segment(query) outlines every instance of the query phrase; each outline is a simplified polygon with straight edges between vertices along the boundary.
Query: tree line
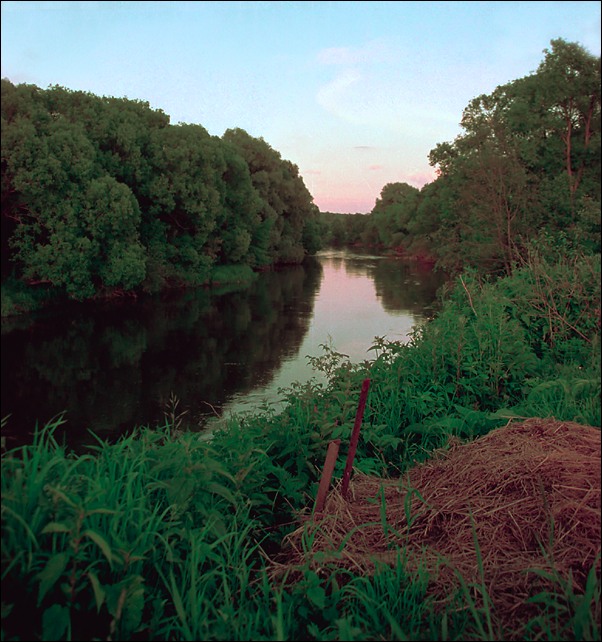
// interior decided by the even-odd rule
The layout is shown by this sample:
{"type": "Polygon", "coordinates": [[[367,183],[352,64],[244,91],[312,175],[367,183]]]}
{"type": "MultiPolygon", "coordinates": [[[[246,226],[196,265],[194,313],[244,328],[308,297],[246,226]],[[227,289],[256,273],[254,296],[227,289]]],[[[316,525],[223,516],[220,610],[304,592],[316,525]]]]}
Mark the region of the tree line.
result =
{"type": "Polygon", "coordinates": [[[329,231],[326,236],[331,243],[379,246],[430,260],[453,275],[471,267],[482,273],[509,275],[534,247],[550,256],[578,252],[600,254],[600,57],[593,56],[578,44],[555,39],[544,53],[544,58],[534,73],[496,88],[491,94],[475,97],[464,111],[461,122],[462,132],[454,141],[438,144],[429,155],[430,165],[437,169],[437,178],[420,190],[405,183],[391,183],[384,186],[371,213],[367,215],[323,213],[323,221],[329,231]]]}
{"type": "Polygon", "coordinates": [[[157,291],[167,287],[208,283],[216,266],[238,265],[253,270],[278,263],[297,263],[319,248],[318,210],[296,167],[264,141],[238,128],[227,130],[221,138],[210,135],[200,124],[170,124],[170,116],[142,101],[94,95],[53,85],[46,90],[2,79],[2,280],[9,278],[32,285],[44,284],[77,300],[139,290],[157,291]]]}
{"type": "Polygon", "coordinates": [[[280,263],[298,263],[327,244],[376,246],[428,260],[453,275],[471,267],[482,273],[510,274],[534,248],[551,256],[576,252],[600,254],[600,60],[578,44],[555,39],[535,72],[473,99],[462,114],[462,133],[453,141],[438,144],[428,156],[438,178],[419,189],[405,183],[386,183],[369,215],[320,212],[294,164],[284,158],[265,141],[235,127],[216,138],[198,124],[170,124],[169,116],[141,101],[95,95],[54,85],[46,90],[2,79],[2,278],[33,286],[43,284],[74,299],[209,283],[221,266],[238,266],[249,271],[280,263]]]}

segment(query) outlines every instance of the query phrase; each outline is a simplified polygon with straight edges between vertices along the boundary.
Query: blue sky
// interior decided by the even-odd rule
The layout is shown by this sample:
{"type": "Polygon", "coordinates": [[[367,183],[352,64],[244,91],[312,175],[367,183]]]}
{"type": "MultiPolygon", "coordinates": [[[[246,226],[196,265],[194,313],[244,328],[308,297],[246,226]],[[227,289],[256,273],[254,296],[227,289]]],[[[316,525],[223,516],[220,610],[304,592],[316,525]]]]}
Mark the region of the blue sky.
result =
{"type": "Polygon", "coordinates": [[[583,45],[590,53],[600,56],[600,1],[589,2],[377,2],[251,2],[35,2],[1,2],[1,75],[16,84],[55,85],[102,95],[142,100],[170,115],[172,123],[197,123],[219,137],[228,128],[241,127],[253,136],[263,138],[286,159],[295,163],[321,211],[370,212],[385,183],[404,182],[419,187],[435,178],[427,156],[438,143],[452,140],[459,134],[462,111],[472,98],[535,71],[552,39],[560,38],[583,45]]]}

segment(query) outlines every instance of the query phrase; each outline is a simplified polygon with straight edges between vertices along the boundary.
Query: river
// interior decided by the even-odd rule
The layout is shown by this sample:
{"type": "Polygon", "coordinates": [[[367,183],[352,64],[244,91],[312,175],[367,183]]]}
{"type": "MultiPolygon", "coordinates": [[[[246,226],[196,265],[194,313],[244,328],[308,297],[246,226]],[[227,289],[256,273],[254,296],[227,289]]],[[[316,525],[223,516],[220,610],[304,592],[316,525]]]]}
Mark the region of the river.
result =
{"type": "Polygon", "coordinates": [[[100,303],[74,304],[2,321],[2,418],[8,417],[1,432],[9,447],[30,441],[35,427],[62,415],[64,422],[57,432],[71,445],[90,442],[89,429],[104,439],[114,440],[137,425],[163,424],[167,415],[182,415],[187,425],[200,431],[217,418],[262,408],[266,404],[279,405],[282,388],[323,376],[312,368],[307,356],[320,357],[325,345],[357,362],[375,357],[370,350],[376,336],[404,342],[414,327],[432,313],[438,287],[443,283],[443,275],[404,260],[345,250],[328,250],[306,261],[303,265],[262,272],[250,287],[187,290],[100,303]]]}

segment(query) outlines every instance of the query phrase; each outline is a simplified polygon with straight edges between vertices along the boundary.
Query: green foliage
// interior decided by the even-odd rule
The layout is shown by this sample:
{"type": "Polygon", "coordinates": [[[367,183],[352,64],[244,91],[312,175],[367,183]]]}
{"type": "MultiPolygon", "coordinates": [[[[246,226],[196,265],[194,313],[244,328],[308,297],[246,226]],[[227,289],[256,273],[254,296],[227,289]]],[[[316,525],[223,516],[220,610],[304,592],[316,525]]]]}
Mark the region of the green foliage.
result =
{"type": "Polygon", "coordinates": [[[437,170],[437,178],[419,191],[403,183],[386,184],[368,216],[323,214],[329,242],[335,245],[357,243],[405,252],[408,256],[435,261],[437,266],[453,276],[470,267],[491,275],[511,274],[522,262],[531,244],[542,237],[561,253],[600,253],[600,60],[577,44],[555,38],[535,73],[498,87],[490,94],[476,97],[466,107],[460,120],[464,132],[452,142],[441,142],[429,153],[429,161],[437,170]]]}
{"type": "MultiPolygon", "coordinates": [[[[3,291],[3,312],[31,306],[24,280],[42,281],[76,299],[111,291],[248,278],[253,268],[279,261],[297,261],[318,246],[319,231],[334,241],[397,244],[424,257],[435,251],[441,263],[457,273],[435,318],[418,327],[407,345],[375,337],[370,361],[355,363],[325,344],[321,356],[308,357],[318,376],[282,391],[285,408],[220,421],[210,436],[181,430],[185,422],[173,395],[164,428],[140,428],[115,444],[98,442],[80,455],[69,452],[53,437],[62,417],[35,433],[32,445],[2,453],[2,639],[170,639],[241,640],[488,639],[517,636],[515,631],[497,631],[484,576],[477,586],[465,586],[444,605],[431,603],[426,572],[408,573],[402,548],[393,566],[378,566],[372,575],[343,572],[325,558],[303,564],[281,580],[266,565],[313,502],[329,442],[340,438],[343,447],[333,475],[340,479],[363,380],[371,381],[355,463],[356,470],[377,475],[398,474],[455,438],[472,439],[517,417],[546,416],[600,426],[600,320],[599,191],[599,63],[577,46],[555,40],[538,72],[472,101],[463,116],[464,136],[436,148],[430,157],[440,170],[439,178],[419,193],[406,184],[387,185],[372,215],[318,215],[296,169],[263,141],[236,129],[215,140],[201,126],[169,126],[168,117],[145,104],[2,82],[3,275],[17,275],[3,291]]],[[[560,569],[549,577],[555,589],[527,598],[542,608],[523,633],[526,639],[598,639],[599,579],[594,564],[582,596],[560,569]]],[[[383,503],[381,514],[384,533],[389,528],[383,503]]]]}
{"type": "Polygon", "coordinates": [[[249,169],[251,182],[258,198],[258,224],[260,228],[251,238],[250,250],[260,265],[265,251],[279,263],[299,263],[305,255],[306,250],[311,253],[317,245],[314,232],[311,227],[305,230],[308,225],[313,225],[317,214],[317,208],[312,202],[312,197],[305,186],[296,165],[282,159],[279,153],[261,138],[253,138],[242,129],[228,129],[223,136],[223,140],[234,148],[246,162],[249,169]]]}
{"type": "Polygon", "coordinates": [[[276,263],[298,263],[319,249],[321,242],[317,210],[296,166],[284,159],[262,139],[254,139],[241,129],[227,131],[222,139],[209,135],[202,126],[189,124],[170,125],[168,116],[140,101],[100,97],[55,86],[44,91],[30,85],[14,85],[2,79],[2,279],[11,275],[28,285],[44,283],[76,300],[140,290],[157,291],[170,286],[191,286],[209,283],[212,267],[235,264],[255,269],[276,263]]]}
{"type": "MultiPolygon", "coordinates": [[[[364,378],[371,381],[354,467],[369,474],[398,474],[446,444],[451,436],[467,440],[496,428],[514,417],[545,416],[600,425],[600,360],[596,297],[599,287],[599,257],[551,264],[533,256],[530,263],[506,278],[490,282],[472,271],[457,278],[437,317],[417,329],[408,345],[374,338],[374,360],[355,364],[325,344],[322,355],[309,358],[319,377],[284,390],[285,409],[235,417],[216,426],[210,437],[182,431],[183,417],[174,398],[163,429],[142,429],[112,445],[100,441],[86,453],[73,456],[52,437],[62,419],[37,432],[32,445],[2,455],[2,517],[3,638],[134,639],[144,634],[152,639],[366,639],[365,631],[384,639],[493,639],[513,632],[497,631],[492,605],[487,605],[485,577],[477,588],[464,586],[442,611],[427,598],[428,576],[422,570],[409,575],[400,548],[398,563],[368,575],[337,571],[335,561],[322,560],[320,573],[310,563],[295,570],[296,581],[279,581],[267,572],[266,556],[276,555],[300,515],[313,504],[328,444],[338,438],[343,446],[333,474],[340,479],[364,378]],[[38,608],[26,622],[17,615],[34,600],[38,608]]],[[[586,595],[574,595],[571,582],[559,570],[551,592],[528,598],[543,605],[541,615],[528,624],[525,639],[595,639],[598,580],[592,569],[586,595]]],[[[381,513],[384,532],[389,528],[384,507],[381,513]]]]}
{"type": "Polygon", "coordinates": [[[1,299],[1,317],[3,318],[30,312],[50,304],[57,296],[50,287],[42,285],[34,289],[25,285],[20,281],[12,277],[8,277],[2,285],[0,293],[1,299]]]}
{"type": "Polygon", "coordinates": [[[600,426],[600,348],[598,307],[600,280],[599,257],[557,265],[533,263],[498,281],[483,280],[474,272],[458,277],[435,319],[416,328],[408,345],[376,338],[372,350],[376,357],[370,362],[355,365],[325,344],[323,356],[309,358],[314,368],[325,375],[328,382],[290,388],[286,413],[294,414],[294,423],[307,429],[322,450],[330,439],[349,440],[362,379],[369,377],[371,383],[357,459],[359,468],[372,474],[393,474],[428,456],[432,449],[445,446],[450,436],[469,439],[484,434],[514,417],[544,416],[600,426]],[[546,297],[533,285],[544,282],[546,297]],[[552,312],[562,310],[560,317],[552,312]]]}
{"type": "Polygon", "coordinates": [[[378,243],[387,247],[402,248],[406,246],[412,224],[416,217],[416,212],[420,193],[418,189],[404,183],[395,183],[385,185],[372,211],[371,218],[378,233],[378,243]]]}
{"type": "Polygon", "coordinates": [[[210,283],[218,285],[224,283],[230,284],[241,283],[248,283],[254,281],[257,275],[248,265],[220,265],[213,268],[209,277],[210,283]]]}
{"type": "MultiPolygon", "coordinates": [[[[452,188],[452,208],[456,218],[452,225],[460,240],[461,266],[475,265],[482,271],[511,273],[514,265],[524,254],[525,241],[536,238],[542,229],[559,241],[566,232],[579,244],[583,243],[591,251],[599,251],[599,233],[592,221],[600,217],[600,61],[578,45],[555,39],[535,73],[499,87],[491,95],[475,98],[463,113],[462,123],[465,133],[452,144],[442,143],[431,152],[430,162],[439,168],[441,176],[452,188]]],[[[437,244],[442,250],[447,245],[443,237],[437,244]]]]}

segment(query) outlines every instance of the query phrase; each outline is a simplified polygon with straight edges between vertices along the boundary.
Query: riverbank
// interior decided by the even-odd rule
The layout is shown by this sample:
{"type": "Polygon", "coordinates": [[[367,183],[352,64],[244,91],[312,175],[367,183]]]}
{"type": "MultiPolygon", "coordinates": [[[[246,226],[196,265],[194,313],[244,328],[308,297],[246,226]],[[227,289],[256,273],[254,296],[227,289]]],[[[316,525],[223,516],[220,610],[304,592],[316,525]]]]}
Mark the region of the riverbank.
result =
{"type": "Polygon", "coordinates": [[[438,303],[436,293],[444,279],[440,275],[396,259],[348,251],[328,251],[301,264],[254,273],[253,282],[175,290],[107,301],[71,302],[33,314],[11,317],[2,321],[3,384],[2,415],[11,414],[8,425],[13,443],[26,443],[36,422],[44,423],[63,412],[67,422],[61,429],[70,444],[89,440],[88,429],[106,438],[117,437],[136,426],[162,424],[173,394],[179,399],[178,412],[183,412],[190,430],[199,430],[210,419],[263,407],[267,403],[281,403],[279,389],[316,376],[306,357],[322,354],[321,344],[330,344],[356,362],[373,357],[371,349],[375,335],[404,340],[414,326],[427,320],[438,303]]]}
{"type": "MultiPolygon", "coordinates": [[[[326,556],[316,555],[287,575],[275,577],[273,567],[314,502],[328,446],[334,439],[349,444],[362,382],[369,377],[370,388],[354,463],[354,478],[405,479],[440,448],[451,450],[456,442],[468,444],[531,417],[600,429],[599,256],[578,263],[536,264],[494,284],[464,274],[434,319],[418,328],[408,344],[377,340],[374,362],[353,363],[328,348],[312,365],[328,375],[327,382],[290,386],[282,412],[270,410],[224,421],[208,441],[182,429],[175,416],[161,429],[142,428],[112,446],[102,441],[79,456],[69,452],[51,437],[58,424],[50,425],[26,448],[2,453],[4,639],[203,639],[362,640],[366,639],[467,640],[513,639],[538,640],[599,639],[600,630],[600,550],[583,556],[585,585],[574,585],[568,569],[554,565],[545,593],[536,588],[522,596],[522,605],[538,604],[537,613],[510,626],[491,599],[496,577],[480,573],[475,584],[468,576],[443,604],[431,594],[432,570],[408,565],[404,538],[398,536],[377,491],[365,502],[383,506],[378,514],[382,535],[393,537],[389,552],[395,562],[367,575],[357,565],[342,572],[337,567],[348,538],[326,556]]],[[[406,521],[420,520],[420,490],[403,503],[406,521]]],[[[314,534],[309,529],[296,543],[304,553],[314,550],[314,534]]],[[[343,477],[343,457],[334,466],[333,485],[343,477]]],[[[476,533],[484,521],[473,512],[476,533]]],[[[454,530],[453,520],[443,527],[454,530]]]]}
{"type": "MultiPolygon", "coordinates": [[[[51,306],[61,305],[68,300],[63,292],[46,284],[40,284],[34,286],[9,278],[2,283],[0,302],[1,302],[1,318],[7,318],[30,313],[51,306]]],[[[220,265],[212,268],[209,279],[202,285],[193,287],[206,287],[217,288],[246,286],[253,282],[257,274],[249,265],[220,265]]],[[[120,297],[136,297],[138,292],[134,290],[124,291],[108,291],[104,296],[99,295],[93,299],[97,301],[108,300],[120,297]]],[[[178,285],[176,289],[181,289],[183,285],[178,285]]]]}

